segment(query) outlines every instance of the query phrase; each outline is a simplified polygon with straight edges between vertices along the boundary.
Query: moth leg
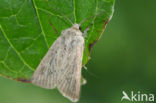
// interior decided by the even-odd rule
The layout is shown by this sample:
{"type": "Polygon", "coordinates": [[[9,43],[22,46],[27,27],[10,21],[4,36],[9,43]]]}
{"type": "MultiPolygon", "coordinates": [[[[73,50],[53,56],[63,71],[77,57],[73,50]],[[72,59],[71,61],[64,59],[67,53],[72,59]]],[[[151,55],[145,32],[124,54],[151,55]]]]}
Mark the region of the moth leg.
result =
{"type": "Polygon", "coordinates": [[[83,68],[87,70],[87,68],[84,64],[83,68]]]}
{"type": "Polygon", "coordinates": [[[87,83],[86,79],[83,78],[85,77],[81,76],[81,85],[85,85],[87,83]]]}
{"type": "MultiPolygon", "coordinates": [[[[91,58],[90,55],[88,55],[87,50],[84,48],[84,53],[85,53],[85,55],[88,57],[88,60],[90,60],[91,58]]],[[[85,46],[84,46],[85,47],[85,46]]]]}
{"type": "Polygon", "coordinates": [[[49,19],[49,23],[54,31],[55,31],[55,32],[58,36],[58,32],[50,20],[49,19]]]}
{"type": "Polygon", "coordinates": [[[84,38],[87,37],[87,31],[91,29],[90,28],[93,24],[93,22],[84,30],[83,35],[84,38]]]}
{"type": "Polygon", "coordinates": [[[84,31],[82,35],[83,35],[84,38],[87,37],[87,31],[90,30],[90,26],[88,26],[84,31]]]}

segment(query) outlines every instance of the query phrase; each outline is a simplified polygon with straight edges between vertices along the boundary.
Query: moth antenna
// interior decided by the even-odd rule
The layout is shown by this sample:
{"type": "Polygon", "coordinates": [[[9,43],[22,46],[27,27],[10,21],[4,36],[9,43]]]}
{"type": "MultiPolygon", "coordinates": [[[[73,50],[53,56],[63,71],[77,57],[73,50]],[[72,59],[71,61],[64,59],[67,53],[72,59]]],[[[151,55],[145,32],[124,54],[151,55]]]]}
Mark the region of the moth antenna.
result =
{"type": "MultiPolygon", "coordinates": [[[[73,25],[73,22],[64,14],[59,10],[55,8],[54,7],[54,6],[49,4],[48,1],[48,0],[44,0],[42,1],[47,2],[48,6],[59,13],[66,18],[67,21],[73,25]],[[53,7],[52,8],[52,6],[53,6],[53,7]]],[[[51,1],[49,1],[49,2],[50,2],[51,1]]]]}
{"type": "MultiPolygon", "coordinates": [[[[96,14],[96,15],[89,17],[84,18],[79,24],[80,26],[82,24],[89,19],[95,18],[97,16],[101,14],[96,14]]],[[[93,22],[92,20],[91,25],[93,22]]]]}
{"type": "Polygon", "coordinates": [[[93,77],[98,79],[99,77],[95,74],[89,71],[87,70],[89,69],[85,69],[88,73],[89,75],[93,76],[93,77]]]}

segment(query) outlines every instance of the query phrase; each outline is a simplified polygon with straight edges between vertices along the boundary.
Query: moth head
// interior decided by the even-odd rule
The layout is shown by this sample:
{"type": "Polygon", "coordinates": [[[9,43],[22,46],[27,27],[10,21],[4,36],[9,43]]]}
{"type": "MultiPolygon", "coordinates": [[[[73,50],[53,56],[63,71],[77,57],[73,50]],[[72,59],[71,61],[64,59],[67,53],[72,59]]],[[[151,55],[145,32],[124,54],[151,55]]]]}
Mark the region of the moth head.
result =
{"type": "Polygon", "coordinates": [[[77,31],[81,30],[80,29],[80,25],[78,24],[73,24],[72,29],[76,30],[77,31]]]}

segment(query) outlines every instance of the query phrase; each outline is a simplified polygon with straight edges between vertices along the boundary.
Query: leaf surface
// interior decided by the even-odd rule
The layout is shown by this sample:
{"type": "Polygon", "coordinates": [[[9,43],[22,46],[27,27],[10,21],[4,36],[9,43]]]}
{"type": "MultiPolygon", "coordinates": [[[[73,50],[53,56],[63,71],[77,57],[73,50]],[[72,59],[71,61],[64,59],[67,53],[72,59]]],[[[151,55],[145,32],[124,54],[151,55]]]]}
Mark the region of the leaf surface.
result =
{"type": "Polygon", "coordinates": [[[79,23],[83,21],[81,27],[83,32],[87,27],[91,27],[87,33],[87,37],[85,39],[85,47],[83,61],[83,65],[85,65],[89,59],[91,48],[100,37],[102,35],[107,23],[108,23],[111,18],[113,14],[114,6],[114,0],[0,0],[0,75],[12,79],[25,82],[30,79],[34,71],[50,47],[57,38],[61,35],[61,31],[70,27],[75,23],[79,23]]]}

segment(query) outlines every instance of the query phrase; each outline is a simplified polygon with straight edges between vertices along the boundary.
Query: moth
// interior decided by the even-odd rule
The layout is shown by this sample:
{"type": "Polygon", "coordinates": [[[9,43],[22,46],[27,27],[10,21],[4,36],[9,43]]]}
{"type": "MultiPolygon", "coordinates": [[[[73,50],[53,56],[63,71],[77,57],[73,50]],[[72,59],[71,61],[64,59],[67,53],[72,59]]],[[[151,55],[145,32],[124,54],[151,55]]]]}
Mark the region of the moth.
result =
{"type": "Polygon", "coordinates": [[[87,30],[82,33],[80,29],[80,25],[78,24],[72,24],[74,25],[70,28],[63,30],[60,37],[59,36],[50,48],[47,53],[41,61],[39,65],[33,75],[32,79],[32,83],[38,86],[49,89],[53,89],[53,88],[57,87],[58,89],[62,94],[73,102],[77,102],[79,98],[80,93],[81,81],[81,76],[82,60],[85,42],[84,41],[84,35],[85,35],[87,30]]]}
{"type": "MultiPolygon", "coordinates": [[[[52,89],[57,87],[57,88],[61,93],[61,94],[69,99],[73,102],[77,102],[79,100],[81,84],[86,84],[86,80],[81,76],[81,72],[83,55],[85,44],[84,38],[86,37],[87,33],[87,31],[91,28],[89,27],[93,24],[93,20],[86,29],[82,32],[80,28],[80,25],[87,20],[96,18],[94,17],[98,15],[96,13],[95,16],[93,16],[88,18],[84,18],[78,25],[77,23],[73,24],[73,22],[60,11],[55,8],[53,7],[55,6],[47,5],[52,9],[62,15],[68,22],[72,24],[72,27],[69,28],[62,31],[61,34],[55,41],[49,49],[47,53],[43,58],[37,68],[32,77],[31,82],[35,85],[39,86],[43,88],[52,89]],[[82,79],[82,83],[81,81],[82,79]]],[[[56,30],[52,24],[51,25],[52,27],[57,34],[56,30]]]]}

